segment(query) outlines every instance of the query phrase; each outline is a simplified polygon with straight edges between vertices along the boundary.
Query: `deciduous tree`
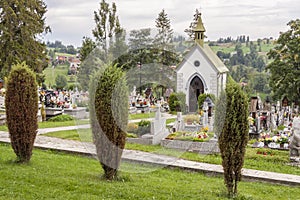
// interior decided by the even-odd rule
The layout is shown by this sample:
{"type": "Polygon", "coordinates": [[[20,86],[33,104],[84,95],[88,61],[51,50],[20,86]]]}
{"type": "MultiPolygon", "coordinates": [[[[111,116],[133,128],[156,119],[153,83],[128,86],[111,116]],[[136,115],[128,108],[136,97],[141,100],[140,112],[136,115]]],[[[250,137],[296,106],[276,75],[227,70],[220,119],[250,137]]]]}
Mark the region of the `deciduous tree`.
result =
{"type": "Polygon", "coordinates": [[[290,100],[300,100],[300,38],[300,18],[295,20],[291,20],[287,25],[289,26],[289,30],[285,32],[282,32],[276,42],[276,46],[268,52],[268,57],[274,60],[265,68],[271,73],[270,82],[269,84],[272,89],[274,94],[278,99],[282,98],[287,95],[290,100]]]}
{"type": "Polygon", "coordinates": [[[78,81],[81,86],[82,89],[86,91],[88,90],[90,77],[89,76],[95,71],[96,71],[99,66],[96,65],[98,64],[94,62],[97,61],[93,58],[91,57],[95,54],[92,54],[92,51],[95,50],[96,46],[95,42],[90,38],[88,37],[84,37],[83,39],[82,46],[80,50],[80,56],[81,66],[78,73],[77,78],[78,81]]]}
{"type": "Polygon", "coordinates": [[[82,89],[88,90],[89,83],[92,73],[98,70],[101,64],[106,63],[112,58],[114,59],[120,56],[127,48],[125,41],[125,30],[121,27],[118,16],[116,15],[117,11],[116,3],[112,3],[111,7],[105,0],[104,0],[100,1],[100,8],[96,11],[94,11],[94,15],[95,27],[92,31],[95,41],[92,38],[84,37],[82,47],[80,52],[81,56],[81,61],[82,63],[78,75],[78,80],[81,85],[82,89]]]}
{"type": "Polygon", "coordinates": [[[114,36],[118,34],[120,34],[124,31],[121,27],[118,16],[116,15],[117,9],[116,4],[114,3],[113,2],[110,8],[109,4],[104,0],[100,1],[100,7],[98,11],[94,11],[94,19],[96,26],[93,30],[92,33],[96,40],[102,48],[106,54],[107,52],[108,54],[109,45],[112,41],[114,36]]]}
{"type": "Polygon", "coordinates": [[[55,79],[56,86],[58,89],[62,89],[66,87],[68,83],[67,80],[66,76],[62,74],[58,74],[55,79]]]}

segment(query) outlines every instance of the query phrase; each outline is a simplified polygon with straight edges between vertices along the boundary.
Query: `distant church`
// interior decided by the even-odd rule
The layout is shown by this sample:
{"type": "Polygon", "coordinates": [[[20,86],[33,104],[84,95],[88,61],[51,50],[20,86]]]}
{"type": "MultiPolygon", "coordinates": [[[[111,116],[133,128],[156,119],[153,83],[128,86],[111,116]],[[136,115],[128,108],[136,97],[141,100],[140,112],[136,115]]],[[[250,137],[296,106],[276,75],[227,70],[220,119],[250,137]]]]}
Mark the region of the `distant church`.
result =
{"type": "Polygon", "coordinates": [[[195,44],[188,53],[185,57],[180,65],[176,68],[177,74],[177,85],[176,92],[182,92],[186,94],[186,103],[187,103],[189,112],[197,112],[198,106],[197,104],[198,96],[203,93],[208,93],[213,94],[217,97],[220,95],[221,91],[225,89],[228,69],[224,64],[212,50],[208,45],[204,44],[204,35],[205,29],[200,15],[198,19],[197,26],[194,28],[195,44]]]}

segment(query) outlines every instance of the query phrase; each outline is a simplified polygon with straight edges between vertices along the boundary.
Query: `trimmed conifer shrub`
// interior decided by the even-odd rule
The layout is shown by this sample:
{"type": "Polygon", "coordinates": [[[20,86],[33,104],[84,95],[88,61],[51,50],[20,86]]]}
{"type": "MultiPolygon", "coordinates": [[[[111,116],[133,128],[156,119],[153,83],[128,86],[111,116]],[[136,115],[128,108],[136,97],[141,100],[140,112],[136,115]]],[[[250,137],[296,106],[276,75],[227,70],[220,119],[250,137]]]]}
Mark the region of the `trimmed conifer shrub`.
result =
{"type": "MultiPolygon", "coordinates": [[[[248,99],[246,95],[242,90],[240,86],[231,79],[229,79],[225,89],[226,95],[226,99],[223,99],[223,102],[226,102],[226,111],[224,122],[216,124],[217,126],[222,124],[223,128],[216,128],[221,131],[218,141],[222,159],[222,164],[224,172],[224,181],[227,188],[228,194],[231,197],[237,195],[237,189],[238,183],[241,179],[241,170],[244,163],[244,159],[248,137],[249,126],[248,125],[248,99]]],[[[216,112],[225,112],[221,110],[217,109],[216,112]]],[[[222,115],[216,114],[216,116],[220,116],[222,115]]],[[[223,120],[219,117],[218,120],[223,120]]]]}
{"type": "Polygon", "coordinates": [[[10,73],[6,83],[7,87],[5,101],[7,120],[7,124],[10,136],[12,148],[17,156],[17,161],[22,163],[29,162],[31,158],[34,141],[36,137],[38,125],[38,119],[37,115],[38,111],[38,96],[36,78],[35,74],[33,73],[25,63],[15,65],[10,73]]]}
{"type": "Polygon", "coordinates": [[[104,170],[104,177],[108,180],[112,180],[116,178],[123,150],[125,146],[126,131],[128,120],[128,98],[129,94],[124,72],[119,68],[114,65],[101,70],[92,78],[93,82],[90,88],[90,114],[92,126],[93,137],[97,152],[98,158],[104,170]]]}
{"type": "Polygon", "coordinates": [[[185,113],[186,111],[186,95],[182,92],[178,92],[180,93],[171,93],[170,97],[169,98],[169,105],[170,111],[174,111],[181,112],[185,113]]]}
{"type": "Polygon", "coordinates": [[[67,114],[61,114],[63,115],[58,115],[50,118],[48,121],[51,122],[62,122],[75,120],[76,119],[72,116],[67,114]]]}

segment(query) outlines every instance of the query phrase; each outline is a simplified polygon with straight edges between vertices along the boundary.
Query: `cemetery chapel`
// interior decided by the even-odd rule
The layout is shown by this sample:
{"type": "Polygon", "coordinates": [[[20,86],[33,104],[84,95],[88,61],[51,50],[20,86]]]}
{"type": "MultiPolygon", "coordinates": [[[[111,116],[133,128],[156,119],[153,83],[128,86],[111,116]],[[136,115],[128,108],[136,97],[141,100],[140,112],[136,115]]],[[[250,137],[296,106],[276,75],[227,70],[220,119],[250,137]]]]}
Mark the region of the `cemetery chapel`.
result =
{"type": "Polygon", "coordinates": [[[221,91],[225,89],[228,69],[225,65],[212,50],[207,44],[204,44],[205,33],[205,29],[200,15],[198,18],[197,24],[193,31],[195,43],[176,70],[177,72],[177,85],[176,92],[182,92],[186,94],[186,103],[188,107],[188,112],[197,112],[198,107],[197,102],[199,94],[207,93],[215,95],[216,98],[220,95],[221,91]]]}

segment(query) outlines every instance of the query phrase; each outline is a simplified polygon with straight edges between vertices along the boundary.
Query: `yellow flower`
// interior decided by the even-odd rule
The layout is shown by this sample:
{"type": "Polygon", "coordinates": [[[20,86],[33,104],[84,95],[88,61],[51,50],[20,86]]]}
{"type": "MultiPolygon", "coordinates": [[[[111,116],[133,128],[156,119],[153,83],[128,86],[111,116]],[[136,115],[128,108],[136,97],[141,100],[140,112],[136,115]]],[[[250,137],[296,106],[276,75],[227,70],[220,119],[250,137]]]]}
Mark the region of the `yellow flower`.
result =
{"type": "Polygon", "coordinates": [[[202,127],[201,130],[201,132],[208,132],[209,129],[207,125],[206,127],[202,127]]]}

